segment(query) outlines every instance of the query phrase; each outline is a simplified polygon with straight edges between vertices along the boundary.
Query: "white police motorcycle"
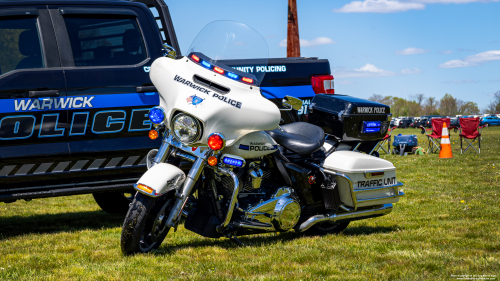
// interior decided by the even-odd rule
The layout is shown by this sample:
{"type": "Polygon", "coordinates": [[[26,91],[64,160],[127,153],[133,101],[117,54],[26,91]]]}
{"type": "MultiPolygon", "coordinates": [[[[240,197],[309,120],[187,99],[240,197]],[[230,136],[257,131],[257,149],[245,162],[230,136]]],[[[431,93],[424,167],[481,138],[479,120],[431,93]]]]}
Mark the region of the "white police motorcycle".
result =
{"type": "MultiPolygon", "coordinates": [[[[137,192],[124,221],[121,238],[121,251],[127,255],[157,249],[171,228],[176,229],[181,222],[181,217],[185,216],[184,227],[205,237],[214,238],[225,236],[242,245],[237,236],[261,233],[290,231],[320,234],[337,233],[345,229],[350,221],[385,215],[392,211],[392,206],[403,194],[399,189],[402,184],[396,180],[395,168],[390,162],[365,154],[349,151],[341,151],[325,154],[324,131],[315,125],[300,122],[279,126],[281,112],[276,105],[262,96],[259,87],[265,73],[248,74],[226,66],[236,59],[246,66],[267,66],[268,49],[265,40],[255,31],[244,24],[228,21],[216,21],[206,26],[195,39],[186,57],[176,57],[172,48],[169,56],[157,59],[151,66],[150,76],[160,95],[160,105],[149,111],[149,118],[156,128],[149,133],[151,138],[162,136],[162,146],[148,154],[148,170],[134,186],[137,192]]],[[[289,110],[301,108],[301,100],[286,96],[283,105],[289,110]]]]}

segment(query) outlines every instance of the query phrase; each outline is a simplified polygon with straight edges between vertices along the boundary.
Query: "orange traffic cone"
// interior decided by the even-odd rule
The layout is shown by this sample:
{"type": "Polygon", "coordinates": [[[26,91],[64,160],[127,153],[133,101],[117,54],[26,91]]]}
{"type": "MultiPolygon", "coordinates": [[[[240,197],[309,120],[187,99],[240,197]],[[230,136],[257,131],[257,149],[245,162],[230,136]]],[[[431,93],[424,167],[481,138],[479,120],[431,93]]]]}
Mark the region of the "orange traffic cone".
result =
{"type": "Polygon", "coordinates": [[[448,130],[446,122],[443,123],[441,142],[441,147],[439,155],[439,158],[451,158],[453,157],[451,147],[448,130]]]}

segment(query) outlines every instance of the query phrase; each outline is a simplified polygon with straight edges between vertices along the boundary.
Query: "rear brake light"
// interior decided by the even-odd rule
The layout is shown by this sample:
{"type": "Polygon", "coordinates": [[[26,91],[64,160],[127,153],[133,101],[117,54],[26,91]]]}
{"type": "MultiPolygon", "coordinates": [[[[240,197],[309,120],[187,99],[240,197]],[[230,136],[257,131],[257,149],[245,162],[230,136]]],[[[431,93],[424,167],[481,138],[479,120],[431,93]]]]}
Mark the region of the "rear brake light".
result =
{"type": "Polygon", "coordinates": [[[334,79],[332,75],[316,75],[311,77],[311,82],[313,89],[316,94],[334,94],[334,79]]]}

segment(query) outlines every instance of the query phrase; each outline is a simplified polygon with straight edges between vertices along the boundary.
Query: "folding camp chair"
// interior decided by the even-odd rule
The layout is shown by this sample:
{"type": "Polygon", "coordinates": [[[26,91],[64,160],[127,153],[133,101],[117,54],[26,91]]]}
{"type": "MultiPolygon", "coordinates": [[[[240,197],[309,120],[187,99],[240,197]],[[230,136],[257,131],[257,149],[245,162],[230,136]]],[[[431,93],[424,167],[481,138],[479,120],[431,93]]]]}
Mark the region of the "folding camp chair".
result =
{"type": "Polygon", "coordinates": [[[377,144],[372,150],[369,154],[371,155],[374,151],[379,152],[379,150],[383,150],[386,154],[391,154],[391,147],[390,149],[391,143],[391,139],[392,131],[398,127],[388,128],[388,132],[384,138],[379,142],[377,144]],[[387,142],[387,151],[384,147],[384,146],[387,142]]]}
{"type": "Polygon", "coordinates": [[[426,129],[422,126],[418,127],[423,131],[420,133],[424,134],[425,133],[428,138],[429,143],[428,147],[428,151],[429,153],[433,153],[435,149],[436,152],[440,151],[440,139],[441,139],[443,123],[447,122],[446,123],[448,128],[451,129],[450,126],[450,118],[433,118],[431,119],[432,123],[432,131],[431,135],[427,134],[426,129]]]}
{"type": "Polygon", "coordinates": [[[480,149],[481,135],[482,129],[486,126],[479,126],[480,120],[479,118],[460,118],[459,122],[460,124],[460,137],[461,153],[465,153],[470,146],[478,153],[480,153],[480,149]],[[461,143],[464,138],[468,145],[464,151],[461,143]],[[479,152],[473,145],[476,140],[478,140],[478,144],[479,152]]]}

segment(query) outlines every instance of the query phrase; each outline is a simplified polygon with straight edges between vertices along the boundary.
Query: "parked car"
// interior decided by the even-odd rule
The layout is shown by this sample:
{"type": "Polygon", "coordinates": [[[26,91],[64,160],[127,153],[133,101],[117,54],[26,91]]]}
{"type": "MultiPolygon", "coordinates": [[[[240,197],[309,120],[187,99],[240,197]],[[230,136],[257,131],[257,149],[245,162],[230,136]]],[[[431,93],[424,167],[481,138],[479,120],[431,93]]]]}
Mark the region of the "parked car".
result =
{"type": "Polygon", "coordinates": [[[459,121],[460,118],[458,117],[450,117],[450,126],[460,127],[458,126],[460,126],[459,121]]]}
{"type": "MultiPolygon", "coordinates": [[[[179,51],[180,49],[168,8],[162,0],[109,1],[77,0],[73,1],[55,0],[19,0],[15,1],[0,1],[0,35],[3,45],[0,55],[0,148],[0,202],[13,202],[17,200],[93,193],[97,202],[104,211],[126,213],[136,180],[146,171],[146,154],[161,145],[161,138],[154,140],[148,139],[148,133],[153,127],[148,117],[149,110],[159,104],[159,96],[151,81],[149,71],[153,61],[166,55],[167,44],[179,51]]],[[[333,94],[333,81],[328,60],[313,58],[274,58],[268,60],[267,68],[248,65],[246,61],[228,61],[227,65],[245,72],[268,72],[260,88],[264,96],[282,108],[282,100],[285,95],[299,96],[304,104],[298,112],[283,111],[281,116],[285,123],[305,120],[311,100],[318,94],[333,94]]],[[[375,106],[385,114],[389,114],[389,108],[375,106]]]]}
{"type": "Polygon", "coordinates": [[[480,126],[486,125],[489,126],[496,125],[500,125],[500,118],[495,116],[489,116],[487,117],[483,117],[481,121],[480,122],[480,126]]]}
{"type": "Polygon", "coordinates": [[[401,119],[398,125],[398,128],[406,128],[411,127],[409,126],[413,123],[413,119],[409,118],[405,118],[401,119]]]}

